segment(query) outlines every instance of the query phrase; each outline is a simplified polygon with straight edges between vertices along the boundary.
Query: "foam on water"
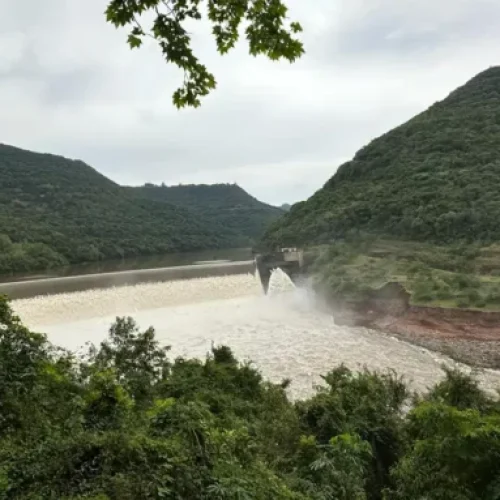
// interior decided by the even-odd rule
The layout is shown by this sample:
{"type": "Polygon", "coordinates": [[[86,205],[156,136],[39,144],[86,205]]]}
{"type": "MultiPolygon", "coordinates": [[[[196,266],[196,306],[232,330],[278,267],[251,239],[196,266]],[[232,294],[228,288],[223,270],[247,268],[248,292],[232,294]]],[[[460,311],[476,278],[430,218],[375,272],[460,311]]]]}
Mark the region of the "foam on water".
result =
{"type": "Polygon", "coordinates": [[[140,284],[139,285],[89,290],[78,292],[39,296],[32,298],[16,300],[12,303],[16,312],[29,327],[37,327],[64,322],[97,317],[123,315],[133,315],[140,310],[173,307],[185,304],[232,298],[240,296],[259,295],[263,292],[260,282],[253,274],[243,274],[219,277],[213,277],[140,284]]]}
{"type": "Polygon", "coordinates": [[[275,268],[277,269],[272,270],[270,278],[268,290],[267,295],[271,296],[282,293],[294,291],[295,285],[287,274],[280,268],[275,268]]]}
{"type": "MultiPolygon", "coordinates": [[[[441,363],[453,365],[452,361],[418,347],[366,329],[335,326],[331,315],[318,311],[313,293],[300,288],[295,288],[284,273],[278,269],[271,275],[270,286],[271,293],[264,295],[259,281],[253,275],[242,275],[141,285],[103,290],[98,290],[20,300],[13,303],[14,308],[29,326],[48,333],[50,340],[59,345],[76,350],[88,341],[98,343],[105,337],[109,326],[116,315],[132,315],[143,329],[153,325],[161,342],[172,346],[172,356],[205,357],[212,343],[229,345],[240,359],[252,360],[265,376],[274,381],[280,381],[284,378],[292,378],[291,395],[300,398],[311,394],[314,385],[321,382],[319,375],[342,363],[354,369],[364,366],[374,369],[392,368],[405,375],[414,389],[423,391],[442,376],[441,363]]],[[[482,387],[489,388],[500,385],[500,372],[486,370],[479,375],[482,387]]]]}

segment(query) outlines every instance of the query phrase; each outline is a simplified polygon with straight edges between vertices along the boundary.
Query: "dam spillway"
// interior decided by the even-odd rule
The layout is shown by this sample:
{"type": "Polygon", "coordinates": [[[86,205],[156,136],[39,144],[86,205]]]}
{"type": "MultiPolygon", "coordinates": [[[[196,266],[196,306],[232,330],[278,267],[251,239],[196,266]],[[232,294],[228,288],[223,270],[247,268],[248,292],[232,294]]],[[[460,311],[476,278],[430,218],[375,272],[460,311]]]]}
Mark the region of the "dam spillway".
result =
{"type": "Polygon", "coordinates": [[[87,274],[64,277],[48,278],[4,283],[0,283],[0,294],[8,295],[12,300],[51,294],[79,292],[86,290],[106,289],[114,287],[130,286],[145,283],[155,283],[176,280],[185,280],[204,277],[238,275],[248,273],[255,273],[257,267],[254,260],[230,262],[226,261],[218,262],[200,262],[199,264],[159,268],[132,270],[94,274],[87,274]]]}
{"type": "MultiPolygon", "coordinates": [[[[320,310],[314,293],[305,288],[295,287],[286,273],[278,269],[271,273],[268,294],[264,293],[258,275],[243,269],[241,273],[206,276],[151,282],[37,296],[13,301],[13,308],[30,328],[47,333],[50,340],[57,345],[77,352],[86,342],[98,343],[103,340],[116,316],[132,316],[143,329],[154,326],[159,342],[172,346],[171,356],[198,357],[204,359],[212,344],[228,344],[240,360],[252,360],[267,379],[278,382],[285,378],[291,378],[290,394],[296,399],[310,395],[314,386],[322,382],[321,375],[342,363],[353,369],[367,368],[380,370],[393,369],[405,377],[413,389],[422,391],[444,376],[440,365],[459,366],[450,360],[439,355],[380,333],[361,328],[353,328],[335,325],[332,316],[320,310]]],[[[486,369],[478,375],[483,388],[490,389],[500,386],[500,373],[486,369]]]]}

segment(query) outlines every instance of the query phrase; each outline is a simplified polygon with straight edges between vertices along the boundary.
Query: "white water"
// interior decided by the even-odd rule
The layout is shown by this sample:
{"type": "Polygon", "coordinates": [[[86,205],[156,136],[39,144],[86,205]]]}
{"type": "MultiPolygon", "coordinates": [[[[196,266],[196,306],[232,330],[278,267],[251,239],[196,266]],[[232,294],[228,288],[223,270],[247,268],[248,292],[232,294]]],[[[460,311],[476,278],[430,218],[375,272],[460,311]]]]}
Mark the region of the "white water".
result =
{"type": "MultiPolygon", "coordinates": [[[[364,367],[382,370],[392,368],[404,375],[415,390],[424,390],[442,377],[441,363],[453,365],[452,361],[420,348],[379,333],[360,328],[339,327],[334,324],[332,316],[316,309],[314,295],[303,289],[296,289],[286,274],[278,269],[271,276],[268,295],[264,295],[259,281],[253,275],[240,275],[150,284],[39,297],[15,301],[13,307],[29,327],[48,333],[51,342],[76,351],[88,341],[97,343],[105,337],[109,326],[117,315],[132,315],[143,329],[153,325],[161,342],[172,346],[172,356],[205,357],[212,343],[229,345],[239,359],[251,359],[265,376],[274,381],[280,381],[284,378],[292,378],[291,395],[300,398],[311,394],[314,385],[322,382],[319,376],[342,362],[352,369],[364,367]]],[[[486,370],[478,375],[484,388],[500,387],[500,372],[486,370]]]]}

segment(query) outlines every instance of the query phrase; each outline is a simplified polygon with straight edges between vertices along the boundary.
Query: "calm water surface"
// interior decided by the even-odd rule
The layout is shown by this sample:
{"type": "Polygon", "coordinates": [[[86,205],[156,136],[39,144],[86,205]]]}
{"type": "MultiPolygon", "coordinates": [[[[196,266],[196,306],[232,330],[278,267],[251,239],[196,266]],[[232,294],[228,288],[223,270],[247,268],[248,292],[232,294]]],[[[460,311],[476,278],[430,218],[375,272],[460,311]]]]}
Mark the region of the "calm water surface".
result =
{"type": "Polygon", "coordinates": [[[59,277],[124,271],[156,268],[194,264],[200,262],[227,261],[245,261],[253,258],[250,248],[209,250],[197,252],[189,252],[157,255],[142,257],[135,257],[118,260],[112,260],[67,266],[62,268],[52,269],[47,271],[35,273],[20,273],[0,276],[0,283],[59,277]]]}

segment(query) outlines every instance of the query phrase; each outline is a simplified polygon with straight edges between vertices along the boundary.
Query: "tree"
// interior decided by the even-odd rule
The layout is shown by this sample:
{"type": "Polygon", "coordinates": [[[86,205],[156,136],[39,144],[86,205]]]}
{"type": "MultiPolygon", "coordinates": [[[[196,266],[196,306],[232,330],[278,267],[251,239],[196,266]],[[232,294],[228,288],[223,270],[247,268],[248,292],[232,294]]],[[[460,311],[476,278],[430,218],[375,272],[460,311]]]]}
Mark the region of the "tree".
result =
{"type": "MultiPolygon", "coordinates": [[[[199,107],[200,98],[207,95],[216,85],[215,76],[198,60],[191,47],[191,36],[185,25],[191,20],[201,20],[205,0],[112,0],[107,7],[106,14],[107,21],[118,27],[129,27],[128,45],[133,49],[140,47],[145,36],[153,38],[159,45],[166,61],[174,64],[184,71],[184,80],[182,86],[173,93],[173,103],[179,108],[186,106],[199,107]],[[154,17],[149,29],[145,28],[145,17],[150,18],[150,13],[154,17]]],[[[295,36],[303,30],[298,22],[288,22],[286,5],[280,0],[207,0],[207,16],[212,26],[218,52],[224,54],[234,47],[239,38],[240,24],[246,23],[245,33],[251,55],[264,54],[272,60],[284,59],[293,62],[304,53],[303,43],[295,36]]]]}
{"type": "Polygon", "coordinates": [[[500,500],[500,403],[481,390],[477,380],[456,370],[446,370],[444,379],[426,394],[412,396],[402,379],[392,372],[351,372],[345,365],[333,369],[323,377],[325,383],[311,398],[293,403],[285,392],[289,380],[277,385],[267,381],[250,362],[240,363],[228,346],[214,346],[205,359],[167,358],[168,350],[156,337],[153,327],[141,332],[132,318],[117,318],[102,344],[90,347],[87,355],[77,356],[52,345],[44,335],[30,331],[13,312],[8,301],[0,295],[0,500],[135,500],[139,499],[246,500],[500,500]]]}

